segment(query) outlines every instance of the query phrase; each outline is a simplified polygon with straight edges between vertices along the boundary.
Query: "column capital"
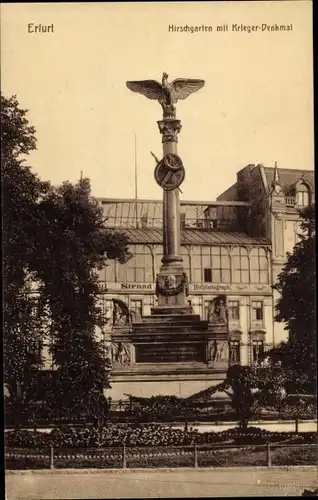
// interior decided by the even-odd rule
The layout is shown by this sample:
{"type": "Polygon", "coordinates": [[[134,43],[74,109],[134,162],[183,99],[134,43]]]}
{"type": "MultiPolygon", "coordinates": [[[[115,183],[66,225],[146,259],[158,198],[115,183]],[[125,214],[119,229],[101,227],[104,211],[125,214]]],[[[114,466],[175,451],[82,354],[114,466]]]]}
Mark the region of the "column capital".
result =
{"type": "Polygon", "coordinates": [[[178,142],[178,135],[182,128],[181,121],[177,119],[164,119],[157,122],[158,124],[159,130],[162,135],[162,141],[163,143],[168,142],[178,142]]]}

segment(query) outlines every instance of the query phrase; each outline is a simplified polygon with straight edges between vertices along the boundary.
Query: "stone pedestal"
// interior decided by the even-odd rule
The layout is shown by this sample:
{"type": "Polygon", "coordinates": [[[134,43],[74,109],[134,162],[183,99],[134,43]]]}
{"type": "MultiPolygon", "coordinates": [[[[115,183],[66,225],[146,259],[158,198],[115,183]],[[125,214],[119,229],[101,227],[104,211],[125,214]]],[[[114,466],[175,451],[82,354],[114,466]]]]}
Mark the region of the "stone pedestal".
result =
{"type": "Polygon", "coordinates": [[[155,314],[143,317],[140,321],[132,323],[132,331],[121,336],[119,332],[113,338],[117,345],[122,342],[129,347],[130,358],[117,359],[113,366],[111,377],[112,395],[113,399],[124,399],[129,394],[141,397],[149,397],[153,395],[175,395],[181,397],[186,397],[223,381],[229,365],[227,345],[227,324],[214,325],[200,319],[199,315],[190,314],[186,312],[182,315],[171,310],[169,314],[155,314]]]}

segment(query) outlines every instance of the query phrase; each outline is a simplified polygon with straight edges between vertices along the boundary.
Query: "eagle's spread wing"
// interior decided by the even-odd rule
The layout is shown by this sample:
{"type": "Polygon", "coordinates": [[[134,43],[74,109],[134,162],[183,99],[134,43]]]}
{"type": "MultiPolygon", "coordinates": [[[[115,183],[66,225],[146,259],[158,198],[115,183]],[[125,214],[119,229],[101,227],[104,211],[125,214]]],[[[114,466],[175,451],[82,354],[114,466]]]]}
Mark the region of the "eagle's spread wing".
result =
{"type": "Polygon", "coordinates": [[[145,96],[150,99],[154,99],[157,100],[161,99],[162,95],[162,85],[158,82],[154,80],[146,80],[144,81],[127,81],[126,84],[128,88],[132,91],[137,92],[145,96]]]}
{"type": "Polygon", "coordinates": [[[173,97],[173,101],[176,102],[179,100],[182,100],[188,97],[192,93],[197,91],[204,86],[205,83],[204,80],[196,79],[176,79],[171,83],[173,97]]]}

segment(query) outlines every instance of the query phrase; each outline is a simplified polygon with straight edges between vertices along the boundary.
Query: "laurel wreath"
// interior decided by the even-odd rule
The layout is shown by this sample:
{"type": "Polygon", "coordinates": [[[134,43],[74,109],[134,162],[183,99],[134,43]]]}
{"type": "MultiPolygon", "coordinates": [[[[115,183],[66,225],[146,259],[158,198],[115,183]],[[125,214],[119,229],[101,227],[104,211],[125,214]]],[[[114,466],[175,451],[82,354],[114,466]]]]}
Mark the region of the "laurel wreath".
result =
{"type": "Polygon", "coordinates": [[[177,295],[183,292],[184,288],[187,283],[187,279],[185,275],[183,277],[180,284],[176,287],[172,288],[167,288],[165,284],[164,285],[159,282],[157,282],[157,295],[158,293],[164,296],[172,296],[177,295]]]}

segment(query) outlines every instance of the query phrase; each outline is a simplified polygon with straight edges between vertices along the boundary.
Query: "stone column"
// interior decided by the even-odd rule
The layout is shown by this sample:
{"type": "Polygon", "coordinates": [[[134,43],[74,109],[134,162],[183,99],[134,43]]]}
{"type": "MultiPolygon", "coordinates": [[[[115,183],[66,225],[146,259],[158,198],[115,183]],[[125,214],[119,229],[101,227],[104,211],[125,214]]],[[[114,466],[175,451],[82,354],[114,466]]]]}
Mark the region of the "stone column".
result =
{"type": "MultiPolygon", "coordinates": [[[[163,190],[163,257],[162,262],[169,267],[169,264],[176,263],[178,268],[179,267],[183,269],[182,264],[180,245],[180,212],[179,189],[168,190],[163,190]]],[[[158,122],[159,129],[162,135],[163,153],[164,157],[169,154],[177,154],[177,150],[178,134],[181,129],[181,124],[180,120],[174,119],[165,119],[158,122]]]]}
{"type": "MultiPolygon", "coordinates": [[[[179,188],[169,190],[163,188],[163,254],[162,265],[157,276],[157,286],[158,306],[151,311],[155,314],[181,314],[192,313],[192,308],[188,306],[187,297],[187,277],[184,271],[181,255],[180,228],[180,211],[179,188]]],[[[181,129],[181,121],[175,118],[168,118],[164,116],[163,120],[158,121],[159,130],[162,135],[163,153],[164,158],[169,154],[177,155],[177,150],[178,134],[181,129]]]]}

